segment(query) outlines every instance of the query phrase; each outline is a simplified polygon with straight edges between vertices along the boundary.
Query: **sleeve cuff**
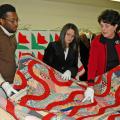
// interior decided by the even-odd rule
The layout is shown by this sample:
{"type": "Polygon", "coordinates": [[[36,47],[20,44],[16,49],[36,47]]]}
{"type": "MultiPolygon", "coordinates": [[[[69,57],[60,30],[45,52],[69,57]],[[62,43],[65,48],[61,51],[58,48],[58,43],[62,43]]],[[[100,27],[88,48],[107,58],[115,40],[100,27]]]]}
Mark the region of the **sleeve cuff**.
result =
{"type": "Polygon", "coordinates": [[[88,86],[94,86],[94,80],[90,79],[92,80],[88,80],[88,86]]]}

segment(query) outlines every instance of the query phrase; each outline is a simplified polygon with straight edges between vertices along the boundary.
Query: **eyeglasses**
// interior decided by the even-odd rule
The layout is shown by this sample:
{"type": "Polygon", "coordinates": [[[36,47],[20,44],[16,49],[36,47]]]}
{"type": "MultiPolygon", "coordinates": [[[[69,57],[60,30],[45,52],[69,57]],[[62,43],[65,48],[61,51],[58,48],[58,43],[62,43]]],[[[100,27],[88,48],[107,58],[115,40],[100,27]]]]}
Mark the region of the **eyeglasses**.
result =
{"type": "Polygon", "coordinates": [[[19,19],[12,19],[2,18],[4,19],[12,23],[12,24],[20,22],[19,21],[19,19]]]}

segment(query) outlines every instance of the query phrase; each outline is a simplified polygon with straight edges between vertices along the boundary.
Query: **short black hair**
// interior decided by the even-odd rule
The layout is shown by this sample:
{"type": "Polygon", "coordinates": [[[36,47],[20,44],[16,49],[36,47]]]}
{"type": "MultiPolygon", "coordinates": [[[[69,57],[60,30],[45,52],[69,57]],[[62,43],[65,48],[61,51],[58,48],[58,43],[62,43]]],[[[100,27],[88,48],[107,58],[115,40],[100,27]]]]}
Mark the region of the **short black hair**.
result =
{"type": "Polygon", "coordinates": [[[3,4],[1,5],[0,6],[0,18],[4,18],[7,12],[16,12],[16,11],[15,7],[9,4],[3,4]]]}
{"type": "Polygon", "coordinates": [[[119,25],[120,23],[120,16],[119,12],[116,11],[111,9],[106,9],[106,10],[102,12],[100,16],[99,15],[98,20],[99,24],[102,20],[105,24],[106,23],[113,25],[113,26],[117,24],[119,25]]]}

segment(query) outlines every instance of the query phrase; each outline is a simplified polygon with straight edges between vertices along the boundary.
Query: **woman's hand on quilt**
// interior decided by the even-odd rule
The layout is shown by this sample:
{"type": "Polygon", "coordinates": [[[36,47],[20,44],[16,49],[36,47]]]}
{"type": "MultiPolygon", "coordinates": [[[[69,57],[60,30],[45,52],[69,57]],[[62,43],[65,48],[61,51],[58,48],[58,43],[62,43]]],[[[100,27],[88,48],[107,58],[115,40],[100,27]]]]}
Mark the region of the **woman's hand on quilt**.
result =
{"type": "Polygon", "coordinates": [[[66,70],[62,75],[63,76],[61,76],[63,80],[70,80],[71,78],[71,71],[70,70],[66,70]]]}
{"type": "Polygon", "coordinates": [[[15,94],[19,92],[17,91],[13,88],[11,84],[8,83],[10,82],[4,82],[2,85],[2,87],[6,93],[9,98],[12,94],[15,94]]]}
{"type": "Polygon", "coordinates": [[[87,87],[87,88],[84,93],[84,100],[83,98],[82,102],[89,101],[90,100],[92,104],[94,101],[94,91],[93,87],[87,87]]]}
{"type": "Polygon", "coordinates": [[[25,120],[40,120],[40,118],[36,118],[38,117],[31,115],[29,115],[25,117],[25,120]]]}

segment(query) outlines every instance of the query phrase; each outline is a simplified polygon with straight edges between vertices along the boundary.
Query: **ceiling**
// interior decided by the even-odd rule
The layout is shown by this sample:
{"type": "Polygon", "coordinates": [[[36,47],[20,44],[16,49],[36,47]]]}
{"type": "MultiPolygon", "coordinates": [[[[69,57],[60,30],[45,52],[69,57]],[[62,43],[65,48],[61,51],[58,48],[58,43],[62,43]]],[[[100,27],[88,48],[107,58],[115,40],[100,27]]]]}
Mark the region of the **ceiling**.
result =
{"type": "Polygon", "coordinates": [[[120,2],[117,2],[109,0],[42,0],[44,1],[53,2],[66,3],[77,4],[81,4],[94,6],[103,7],[110,7],[120,9],[120,2]]]}
{"type": "Polygon", "coordinates": [[[36,30],[36,29],[49,30],[57,30],[62,27],[63,24],[69,22],[73,22],[78,25],[80,29],[89,29],[92,31],[99,31],[99,26],[96,20],[100,12],[104,10],[105,9],[115,9],[118,11],[120,11],[120,2],[112,2],[109,0],[0,0],[0,4],[5,3],[10,3],[16,6],[19,16],[21,20],[19,26],[19,28],[24,28],[36,30]]]}

